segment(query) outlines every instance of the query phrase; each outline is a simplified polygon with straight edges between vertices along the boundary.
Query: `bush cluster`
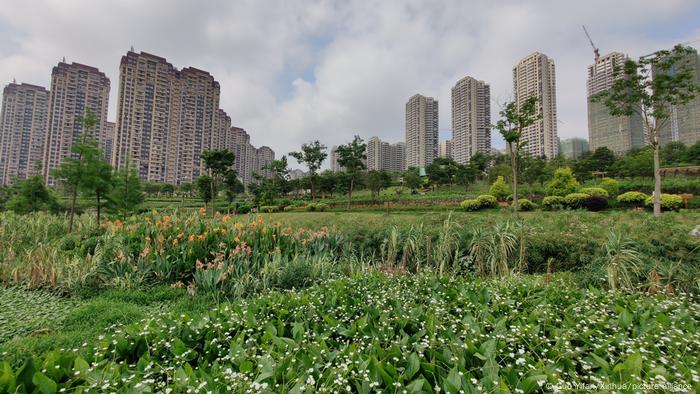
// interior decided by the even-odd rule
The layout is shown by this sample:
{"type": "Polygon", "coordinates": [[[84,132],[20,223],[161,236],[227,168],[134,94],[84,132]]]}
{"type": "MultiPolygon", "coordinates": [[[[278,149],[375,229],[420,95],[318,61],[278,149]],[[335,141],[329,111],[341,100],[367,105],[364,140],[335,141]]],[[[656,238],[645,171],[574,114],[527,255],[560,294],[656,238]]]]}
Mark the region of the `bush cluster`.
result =
{"type": "Polygon", "coordinates": [[[483,209],[494,208],[498,207],[498,202],[495,196],[491,195],[481,195],[474,199],[469,199],[465,200],[460,204],[461,208],[467,211],[475,211],[483,209]]]}
{"type": "Polygon", "coordinates": [[[328,209],[328,205],[324,203],[310,203],[305,207],[306,211],[313,212],[322,212],[328,209]]]}
{"type": "Polygon", "coordinates": [[[546,196],[542,201],[542,205],[545,209],[552,210],[556,210],[564,208],[565,204],[565,201],[564,197],[560,196],[546,196]]]}
{"type": "MultiPolygon", "coordinates": [[[[679,211],[683,206],[683,200],[680,196],[671,194],[663,194],[662,192],[660,201],[661,209],[665,211],[679,211]]],[[[653,207],[654,202],[653,200],[653,196],[648,196],[645,201],[645,205],[648,207],[653,207]]]]}
{"type": "Polygon", "coordinates": [[[528,199],[522,198],[523,199],[518,199],[518,209],[521,211],[531,211],[537,208],[537,205],[528,199]]]}
{"type": "Polygon", "coordinates": [[[630,191],[624,193],[617,196],[617,202],[624,206],[631,207],[642,207],[649,196],[644,193],[636,191],[630,191]]]}
{"type": "Polygon", "coordinates": [[[588,187],[584,188],[580,188],[579,193],[583,193],[588,195],[591,196],[598,196],[608,198],[610,195],[606,189],[599,187],[588,187]]]}

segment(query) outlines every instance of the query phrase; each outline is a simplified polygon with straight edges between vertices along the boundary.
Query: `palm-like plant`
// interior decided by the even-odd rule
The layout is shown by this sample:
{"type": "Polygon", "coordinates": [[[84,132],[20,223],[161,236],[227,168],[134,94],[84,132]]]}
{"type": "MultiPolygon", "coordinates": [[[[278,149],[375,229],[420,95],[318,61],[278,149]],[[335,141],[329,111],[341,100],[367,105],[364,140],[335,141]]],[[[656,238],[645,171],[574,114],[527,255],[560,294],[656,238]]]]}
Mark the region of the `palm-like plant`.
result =
{"type": "Polygon", "coordinates": [[[491,273],[500,277],[507,276],[510,274],[509,262],[518,245],[518,238],[512,230],[512,225],[508,222],[504,222],[496,225],[491,237],[492,249],[490,264],[491,273]]]}
{"type": "Polygon", "coordinates": [[[610,287],[614,291],[633,288],[633,276],[638,275],[639,270],[639,266],[642,262],[639,252],[635,248],[634,242],[630,238],[623,237],[622,233],[618,232],[613,229],[609,232],[607,241],[604,245],[604,250],[605,254],[604,259],[606,270],[608,283],[610,287]]]}

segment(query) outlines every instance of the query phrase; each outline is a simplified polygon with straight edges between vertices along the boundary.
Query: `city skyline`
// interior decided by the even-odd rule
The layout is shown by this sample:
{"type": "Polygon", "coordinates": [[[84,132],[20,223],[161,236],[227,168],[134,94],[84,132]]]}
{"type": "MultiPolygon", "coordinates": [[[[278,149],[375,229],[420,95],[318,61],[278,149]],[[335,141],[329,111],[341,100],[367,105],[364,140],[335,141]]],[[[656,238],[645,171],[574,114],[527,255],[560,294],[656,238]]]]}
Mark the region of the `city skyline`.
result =
{"type": "MultiPolygon", "coordinates": [[[[323,143],[330,146],[348,142],[356,132],[390,141],[400,140],[403,133],[403,102],[416,91],[447,104],[451,86],[464,75],[472,75],[491,85],[491,118],[496,119],[500,102],[513,98],[510,70],[519,59],[534,51],[545,53],[557,63],[559,136],[563,138],[587,136],[586,95],[586,68],[593,60],[593,53],[580,26],[585,23],[602,54],[617,51],[636,57],[678,43],[700,38],[700,29],[695,21],[700,18],[700,5],[693,1],[565,4],[550,1],[535,4],[462,2],[431,4],[344,2],[304,3],[300,5],[213,2],[202,5],[192,2],[179,2],[165,7],[156,1],[132,14],[129,6],[107,1],[96,7],[84,2],[62,2],[58,4],[33,1],[5,5],[0,12],[0,29],[7,38],[0,48],[0,81],[5,84],[13,80],[49,87],[47,70],[65,55],[67,61],[92,65],[105,72],[112,82],[108,120],[115,121],[119,57],[130,47],[163,56],[174,64],[185,64],[209,71],[222,85],[221,104],[236,125],[251,131],[252,144],[269,146],[281,154],[297,149],[301,144],[324,134],[323,143]],[[90,46],[79,38],[89,34],[90,46]]],[[[450,111],[440,111],[440,140],[450,138],[450,111]]],[[[504,147],[499,135],[492,132],[493,147],[504,147]]]]}

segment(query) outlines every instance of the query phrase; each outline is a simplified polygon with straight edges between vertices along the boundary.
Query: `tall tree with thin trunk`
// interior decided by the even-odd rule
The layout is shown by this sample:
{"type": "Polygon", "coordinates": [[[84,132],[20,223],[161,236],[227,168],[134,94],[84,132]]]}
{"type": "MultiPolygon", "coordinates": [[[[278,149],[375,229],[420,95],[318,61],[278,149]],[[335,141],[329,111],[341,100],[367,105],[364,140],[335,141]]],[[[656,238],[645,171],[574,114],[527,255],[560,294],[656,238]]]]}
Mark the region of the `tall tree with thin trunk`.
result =
{"type": "Polygon", "coordinates": [[[126,166],[114,172],[112,179],[112,187],[107,196],[108,206],[112,211],[120,214],[125,221],[127,216],[133,213],[144,200],[144,196],[139,175],[136,169],[131,166],[127,159],[126,166]]]}
{"type": "Polygon", "coordinates": [[[307,166],[309,172],[309,176],[311,187],[312,200],[315,200],[317,173],[326,157],[327,159],[326,147],[317,140],[310,143],[302,144],[301,151],[295,152],[290,152],[289,155],[297,160],[300,164],[302,163],[307,166]]]}
{"type": "Polygon", "coordinates": [[[86,188],[88,183],[93,180],[89,175],[90,171],[90,164],[87,159],[94,157],[99,150],[89,136],[90,129],[94,127],[97,121],[95,115],[88,109],[84,117],[78,117],[76,120],[82,124],[82,128],[80,141],[71,147],[72,157],[68,157],[63,160],[60,166],[52,171],[52,176],[60,182],[67,190],[70,193],[71,201],[68,232],[72,232],[76,207],[76,203],[79,191],[86,188]]]}
{"type": "Polygon", "coordinates": [[[503,137],[507,144],[508,152],[510,156],[512,177],[513,207],[514,211],[518,210],[517,178],[518,172],[518,160],[520,153],[520,149],[528,142],[521,140],[524,129],[542,118],[537,107],[537,98],[533,96],[526,99],[524,103],[520,106],[513,102],[506,103],[500,113],[501,118],[494,126],[503,137]]]}
{"type": "Polygon", "coordinates": [[[360,174],[360,172],[366,168],[365,164],[366,158],[366,144],[357,134],[351,143],[339,146],[336,151],[338,155],[338,162],[339,166],[343,167],[345,172],[350,177],[350,181],[348,207],[349,208],[353,190],[356,181],[360,174]]]}
{"type": "Polygon", "coordinates": [[[235,161],[235,154],[225,149],[223,150],[213,150],[203,152],[201,156],[205,166],[209,172],[210,176],[210,187],[211,209],[211,217],[215,216],[216,204],[217,187],[227,172],[231,171],[235,161]]]}
{"type": "Polygon", "coordinates": [[[637,61],[627,60],[623,66],[614,70],[615,80],[611,88],[593,97],[594,101],[603,102],[612,116],[630,116],[634,114],[640,115],[648,135],[648,144],[653,148],[655,185],[654,190],[654,215],[658,217],[661,213],[661,181],[659,151],[660,147],[660,131],[671,119],[675,107],[689,103],[700,91],[700,87],[694,80],[693,72],[687,60],[692,55],[698,56],[692,48],[677,45],[671,50],[664,50],[641,58],[637,61]]]}

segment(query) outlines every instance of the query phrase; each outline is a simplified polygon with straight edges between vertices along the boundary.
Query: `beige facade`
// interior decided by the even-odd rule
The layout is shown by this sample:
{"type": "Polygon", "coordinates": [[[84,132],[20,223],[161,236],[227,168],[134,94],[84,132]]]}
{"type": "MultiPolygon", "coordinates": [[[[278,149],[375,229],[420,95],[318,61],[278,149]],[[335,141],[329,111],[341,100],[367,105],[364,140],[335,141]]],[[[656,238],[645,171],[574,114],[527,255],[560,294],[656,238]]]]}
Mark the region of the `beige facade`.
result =
{"type": "Polygon", "coordinates": [[[163,58],[143,52],[139,54],[131,51],[121,58],[120,69],[120,80],[114,144],[112,152],[112,165],[117,168],[122,168],[128,165],[135,167],[141,178],[152,181],[163,182],[176,179],[175,167],[170,167],[172,158],[177,152],[176,144],[178,137],[180,101],[180,87],[177,70],[163,58]]]}
{"type": "Polygon", "coordinates": [[[111,162],[112,153],[114,142],[114,136],[116,125],[114,122],[105,122],[105,140],[103,148],[104,150],[104,157],[107,162],[111,162]]]}
{"type": "Polygon", "coordinates": [[[438,155],[438,101],[432,98],[416,94],[410,98],[406,104],[405,121],[406,151],[405,155],[407,168],[414,167],[423,168],[428,166],[438,155]]]}
{"type": "Polygon", "coordinates": [[[93,67],[81,64],[60,62],[57,66],[53,68],[49,100],[48,122],[45,137],[43,174],[47,183],[51,186],[55,183],[51,175],[51,171],[60,166],[64,158],[72,156],[71,149],[73,144],[79,142],[84,137],[93,139],[104,149],[106,129],[110,81],[104,73],[93,67]],[[84,135],[83,125],[80,118],[85,116],[90,110],[96,118],[96,125],[84,135]]]}
{"type": "Polygon", "coordinates": [[[452,140],[444,140],[440,142],[439,147],[439,157],[442,158],[452,159],[453,157],[453,153],[452,140]]]}
{"type": "MultiPolygon", "coordinates": [[[[700,140],[700,94],[687,104],[680,106],[675,106],[670,109],[671,117],[661,125],[659,132],[660,143],[663,145],[675,141],[681,142],[687,145],[693,145],[700,140]]],[[[700,85],[700,57],[695,50],[687,56],[677,67],[687,67],[692,71],[694,83],[700,85]]]]}
{"type": "Polygon", "coordinates": [[[42,175],[41,167],[43,162],[43,154],[48,113],[49,92],[43,87],[27,84],[10,83],[3,90],[2,108],[0,112],[0,185],[10,184],[14,178],[23,179],[36,175],[42,175]]]}
{"type": "Polygon", "coordinates": [[[615,81],[615,68],[623,66],[628,57],[618,52],[614,52],[601,57],[588,67],[587,92],[588,100],[588,126],[590,151],[594,151],[601,147],[605,147],[620,155],[632,149],[641,147],[645,145],[644,129],[641,117],[638,113],[631,116],[612,116],[603,102],[595,102],[591,99],[596,95],[610,89],[615,81]]]}
{"type": "Polygon", "coordinates": [[[122,167],[129,163],[137,168],[141,178],[151,181],[173,183],[191,182],[204,173],[204,166],[200,157],[202,152],[210,149],[219,127],[219,85],[208,72],[189,67],[179,71],[163,58],[143,52],[139,54],[129,51],[122,59],[120,66],[120,86],[114,147],[112,157],[112,164],[116,167],[122,167]]]}
{"type": "Polygon", "coordinates": [[[338,163],[338,161],[337,146],[332,146],[330,150],[329,158],[331,171],[335,172],[339,172],[343,170],[342,168],[338,163]]]}
{"type": "Polygon", "coordinates": [[[381,140],[376,136],[369,139],[367,143],[366,156],[366,167],[368,171],[376,170],[377,171],[400,172],[404,171],[405,159],[405,144],[401,142],[393,144],[381,140]]]}
{"type": "Polygon", "coordinates": [[[556,85],[555,66],[553,60],[541,53],[535,52],[522,59],[513,69],[513,77],[515,97],[515,102],[518,107],[524,104],[526,100],[533,96],[537,98],[538,114],[542,117],[539,121],[523,130],[522,140],[527,142],[522,151],[536,157],[556,158],[558,151],[557,126],[556,85]]]}
{"type": "Polygon", "coordinates": [[[451,153],[450,157],[460,164],[467,164],[472,156],[478,152],[487,153],[491,150],[490,90],[490,86],[486,83],[467,76],[456,83],[452,90],[452,128],[451,153]]]}
{"type": "Polygon", "coordinates": [[[256,150],[257,160],[257,169],[256,173],[264,177],[270,178],[274,175],[272,170],[265,168],[270,165],[275,158],[274,151],[270,147],[266,146],[262,146],[256,150]]]}

